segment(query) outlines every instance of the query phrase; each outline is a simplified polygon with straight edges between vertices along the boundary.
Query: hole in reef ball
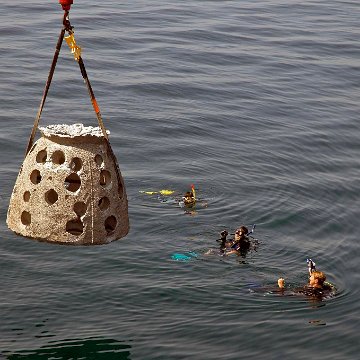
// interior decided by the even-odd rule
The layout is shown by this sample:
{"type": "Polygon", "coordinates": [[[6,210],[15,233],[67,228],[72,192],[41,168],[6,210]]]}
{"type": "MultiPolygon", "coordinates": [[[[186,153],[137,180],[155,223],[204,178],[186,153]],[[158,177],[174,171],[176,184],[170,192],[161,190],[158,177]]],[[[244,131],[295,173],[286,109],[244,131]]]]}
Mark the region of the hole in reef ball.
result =
{"type": "Polygon", "coordinates": [[[75,213],[80,217],[83,217],[81,216],[85,215],[87,209],[87,205],[83,202],[78,202],[76,203],[75,203],[73,208],[75,213]]]}
{"type": "Polygon", "coordinates": [[[42,150],[37,154],[36,159],[37,163],[44,164],[46,162],[47,156],[47,152],[46,150],[42,150]]]}
{"type": "Polygon", "coordinates": [[[21,215],[21,220],[22,224],[26,226],[31,224],[31,214],[29,212],[25,211],[23,211],[21,215]]]}
{"type": "Polygon", "coordinates": [[[108,186],[111,182],[111,176],[110,172],[106,170],[102,170],[100,173],[100,185],[106,187],[104,186],[108,186]]]}
{"type": "Polygon", "coordinates": [[[65,180],[65,187],[68,191],[75,192],[79,189],[81,185],[81,181],[80,176],[75,173],[71,173],[65,180]]]}
{"type": "Polygon", "coordinates": [[[99,200],[98,204],[99,208],[104,211],[104,210],[108,209],[110,205],[110,201],[108,197],[103,197],[99,200]]]}
{"type": "Polygon", "coordinates": [[[25,191],[23,195],[23,199],[25,202],[29,202],[31,195],[29,191],[25,191]]]}
{"type": "Polygon", "coordinates": [[[101,155],[97,154],[94,159],[95,159],[95,163],[100,167],[103,163],[103,159],[101,155]]]}
{"type": "Polygon", "coordinates": [[[57,192],[53,189],[49,189],[45,194],[45,198],[46,202],[50,205],[52,205],[58,200],[58,196],[57,192]]]}
{"type": "Polygon", "coordinates": [[[105,228],[107,235],[109,235],[113,233],[115,229],[117,224],[117,220],[116,220],[115,216],[109,216],[105,221],[105,228]]]}
{"type": "Polygon", "coordinates": [[[51,157],[52,161],[55,165],[60,165],[64,163],[65,161],[65,156],[63,152],[59,150],[58,150],[54,152],[51,157]]]}
{"type": "Polygon", "coordinates": [[[40,183],[42,178],[39,170],[35,169],[37,170],[33,170],[30,176],[30,179],[33,184],[35,184],[35,185],[40,183]]]}
{"type": "Polygon", "coordinates": [[[74,157],[71,161],[70,165],[70,169],[73,171],[77,172],[78,171],[82,168],[82,160],[80,158],[76,157],[74,157]]]}
{"type": "Polygon", "coordinates": [[[81,235],[83,232],[84,225],[80,219],[74,219],[76,220],[71,220],[67,222],[66,227],[66,231],[71,234],[77,236],[81,235]]]}

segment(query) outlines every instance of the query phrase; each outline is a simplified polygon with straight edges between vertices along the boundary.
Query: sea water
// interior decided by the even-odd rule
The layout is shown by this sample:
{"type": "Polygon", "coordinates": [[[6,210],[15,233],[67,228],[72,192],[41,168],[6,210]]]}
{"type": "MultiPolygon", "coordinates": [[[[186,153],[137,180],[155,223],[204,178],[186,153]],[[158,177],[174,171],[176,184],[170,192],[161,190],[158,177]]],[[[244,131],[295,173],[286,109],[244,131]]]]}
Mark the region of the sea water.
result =
{"type": "MultiPolygon", "coordinates": [[[[34,0],[30,2],[1,0],[0,18],[1,178],[0,266],[1,280],[0,358],[17,359],[207,359],[274,358],[309,359],[356,359],[359,352],[359,222],[360,134],[359,111],[360,6],[358,1],[308,0],[300,2],[278,0],[204,1],[75,1],[69,14],[86,68],[126,184],[131,230],[126,238],[108,245],[93,247],[70,247],[47,244],[19,237],[7,229],[6,216],[10,195],[20,168],[47,77],[62,22],[62,10],[57,1],[34,0]],[[311,257],[337,288],[337,296],[325,301],[253,291],[260,287],[275,286],[281,275],[288,285],[307,283],[306,257],[311,257]],[[259,246],[244,257],[205,255],[208,250],[217,249],[219,234],[223,229],[233,232],[241,223],[251,227],[255,222],[259,246]],[[193,183],[198,197],[208,203],[190,210],[179,207],[175,197],[147,194],[141,191],[173,190],[180,195],[189,190],[193,183]],[[187,261],[173,260],[172,254],[190,252],[198,254],[187,261]]],[[[97,126],[97,121],[77,64],[64,42],[39,125],[83,123],[87,126],[97,126]]]]}

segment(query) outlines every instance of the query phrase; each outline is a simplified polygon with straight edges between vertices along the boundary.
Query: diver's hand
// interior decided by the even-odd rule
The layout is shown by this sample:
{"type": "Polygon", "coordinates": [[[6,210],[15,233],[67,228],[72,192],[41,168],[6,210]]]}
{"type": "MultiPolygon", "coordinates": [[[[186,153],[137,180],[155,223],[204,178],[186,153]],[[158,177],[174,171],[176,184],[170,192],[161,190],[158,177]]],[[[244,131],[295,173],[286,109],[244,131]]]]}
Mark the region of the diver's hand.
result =
{"type": "Polygon", "coordinates": [[[280,288],[284,288],[285,286],[285,280],[283,278],[279,278],[277,282],[279,287],[280,288]]]}

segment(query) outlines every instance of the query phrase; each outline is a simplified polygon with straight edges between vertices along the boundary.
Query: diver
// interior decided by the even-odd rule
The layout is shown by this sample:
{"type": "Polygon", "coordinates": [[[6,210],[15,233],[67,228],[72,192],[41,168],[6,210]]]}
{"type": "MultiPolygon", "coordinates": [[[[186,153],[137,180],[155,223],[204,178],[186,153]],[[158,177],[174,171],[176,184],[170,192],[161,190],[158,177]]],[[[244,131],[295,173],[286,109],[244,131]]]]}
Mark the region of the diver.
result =
{"type": "Polygon", "coordinates": [[[247,228],[248,227],[242,226],[236,230],[234,235],[234,239],[229,250],[224,254],[228,255],[235,254],[245,257],[249,249],[251,244],[248,236],[247,236],[249,232],[247,228]]]}
{"type": "Polygon", "coordinates": [[[191,191],[187,191],[184,195],[181,200],[184,206],[190,208],[194,207],[196,203],[196,194],[194,185],[191,185],[191,191]]]}
{"type": "MultiPolygon", "coordinates": [[[[220,249],[220,253],[226,256],[234,254],[239,255],[245,257],[248,251],[252,248],[256,249],[256,243],[253,244],[250,240],[250,234],[252,234],[254,230],[256,225],[254,223],[252,230],[249,232],[248,228],[243,225],[236,230],[234,234],[234,239],[230,241],[225,240],[221,242],[220,249]]],[[[224,233],[227,230],[224,230],[220,235],[224,233]]],[[[216,241],[220,241],[220,239],[216,241]]]]}
{"type": "Polygon", "coordinates": [[[193,194],[193,192],[186,192],[182,198],[182,200],[185,206],[188,207],[193,207],[195,205],[196,199],[193,194]]]}
{"type": "MultiPolygon", "coordinates": [[[[293,292],[296,293],[303,294],[307,296],[321,300],[323,297],[327,297],[333,295],[335,291],[335,287],[333,285],[326,281],[326,276],[324,272],[316,270],[315,263],[311,259],[307,259],[308,268],[309,276],[309,283],[302,287],[293,289],[293,292]]],[[[280,290],[285,290],[285,280],[282,278],[278,278],[278,286],[280,290]]]]}
{"type": "Polygon", "coordinates": [[[206,251],[205,255],[217,254],[223,256],[234,254],[239,255],[245,257],[249,249],[252,248],[256,249],[257,240],[253,238],[254,242],[249,239],[250,236],[254,231],[256,225],[254,224],[250,233],[247,228],[243,225],[235,231],[233,239],[228,239],[229,232],[226,230],[220,231],[220,237],[216,241],[220,243],[218,251],[214,249],[210,249],[206,251]]]}
{"type": "Polygon", "coordinates": [[[197,199],[196,198],[195,189],[193,183],[191,186],[191,191],[187,191],[182,197],[176,190],[171,190],[165,189],[153,191],[152,190],[148,191],[146,191],[142,190],[138,192],[148,195],[157,195],[158,199],[162,202],[174,202],[178,203],[183,206],[190,206],[188,207],[194,206],[197,199]]]}

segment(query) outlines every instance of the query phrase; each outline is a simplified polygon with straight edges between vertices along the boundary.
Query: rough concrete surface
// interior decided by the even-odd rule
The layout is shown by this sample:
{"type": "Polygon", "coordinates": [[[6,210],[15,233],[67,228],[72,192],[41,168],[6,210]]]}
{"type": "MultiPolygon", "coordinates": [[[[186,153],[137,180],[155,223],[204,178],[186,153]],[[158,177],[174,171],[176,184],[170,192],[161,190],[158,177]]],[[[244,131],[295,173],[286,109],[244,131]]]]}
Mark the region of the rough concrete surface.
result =
{"type": "Polygon", "coordinates": [[[42,136],[33,146],[27,155],[19,172],[10,201],[7,219],[8,227],[16,233],[22,236],[55,243],[88,245],[108,243],[126,236],[129,230],[128,205],[125,186],[115,157],[109,143],[102,135],[101,129],[97,127],[85,127],[81,124],[73,125],[52,125],[40,129],[42,136]]]}

